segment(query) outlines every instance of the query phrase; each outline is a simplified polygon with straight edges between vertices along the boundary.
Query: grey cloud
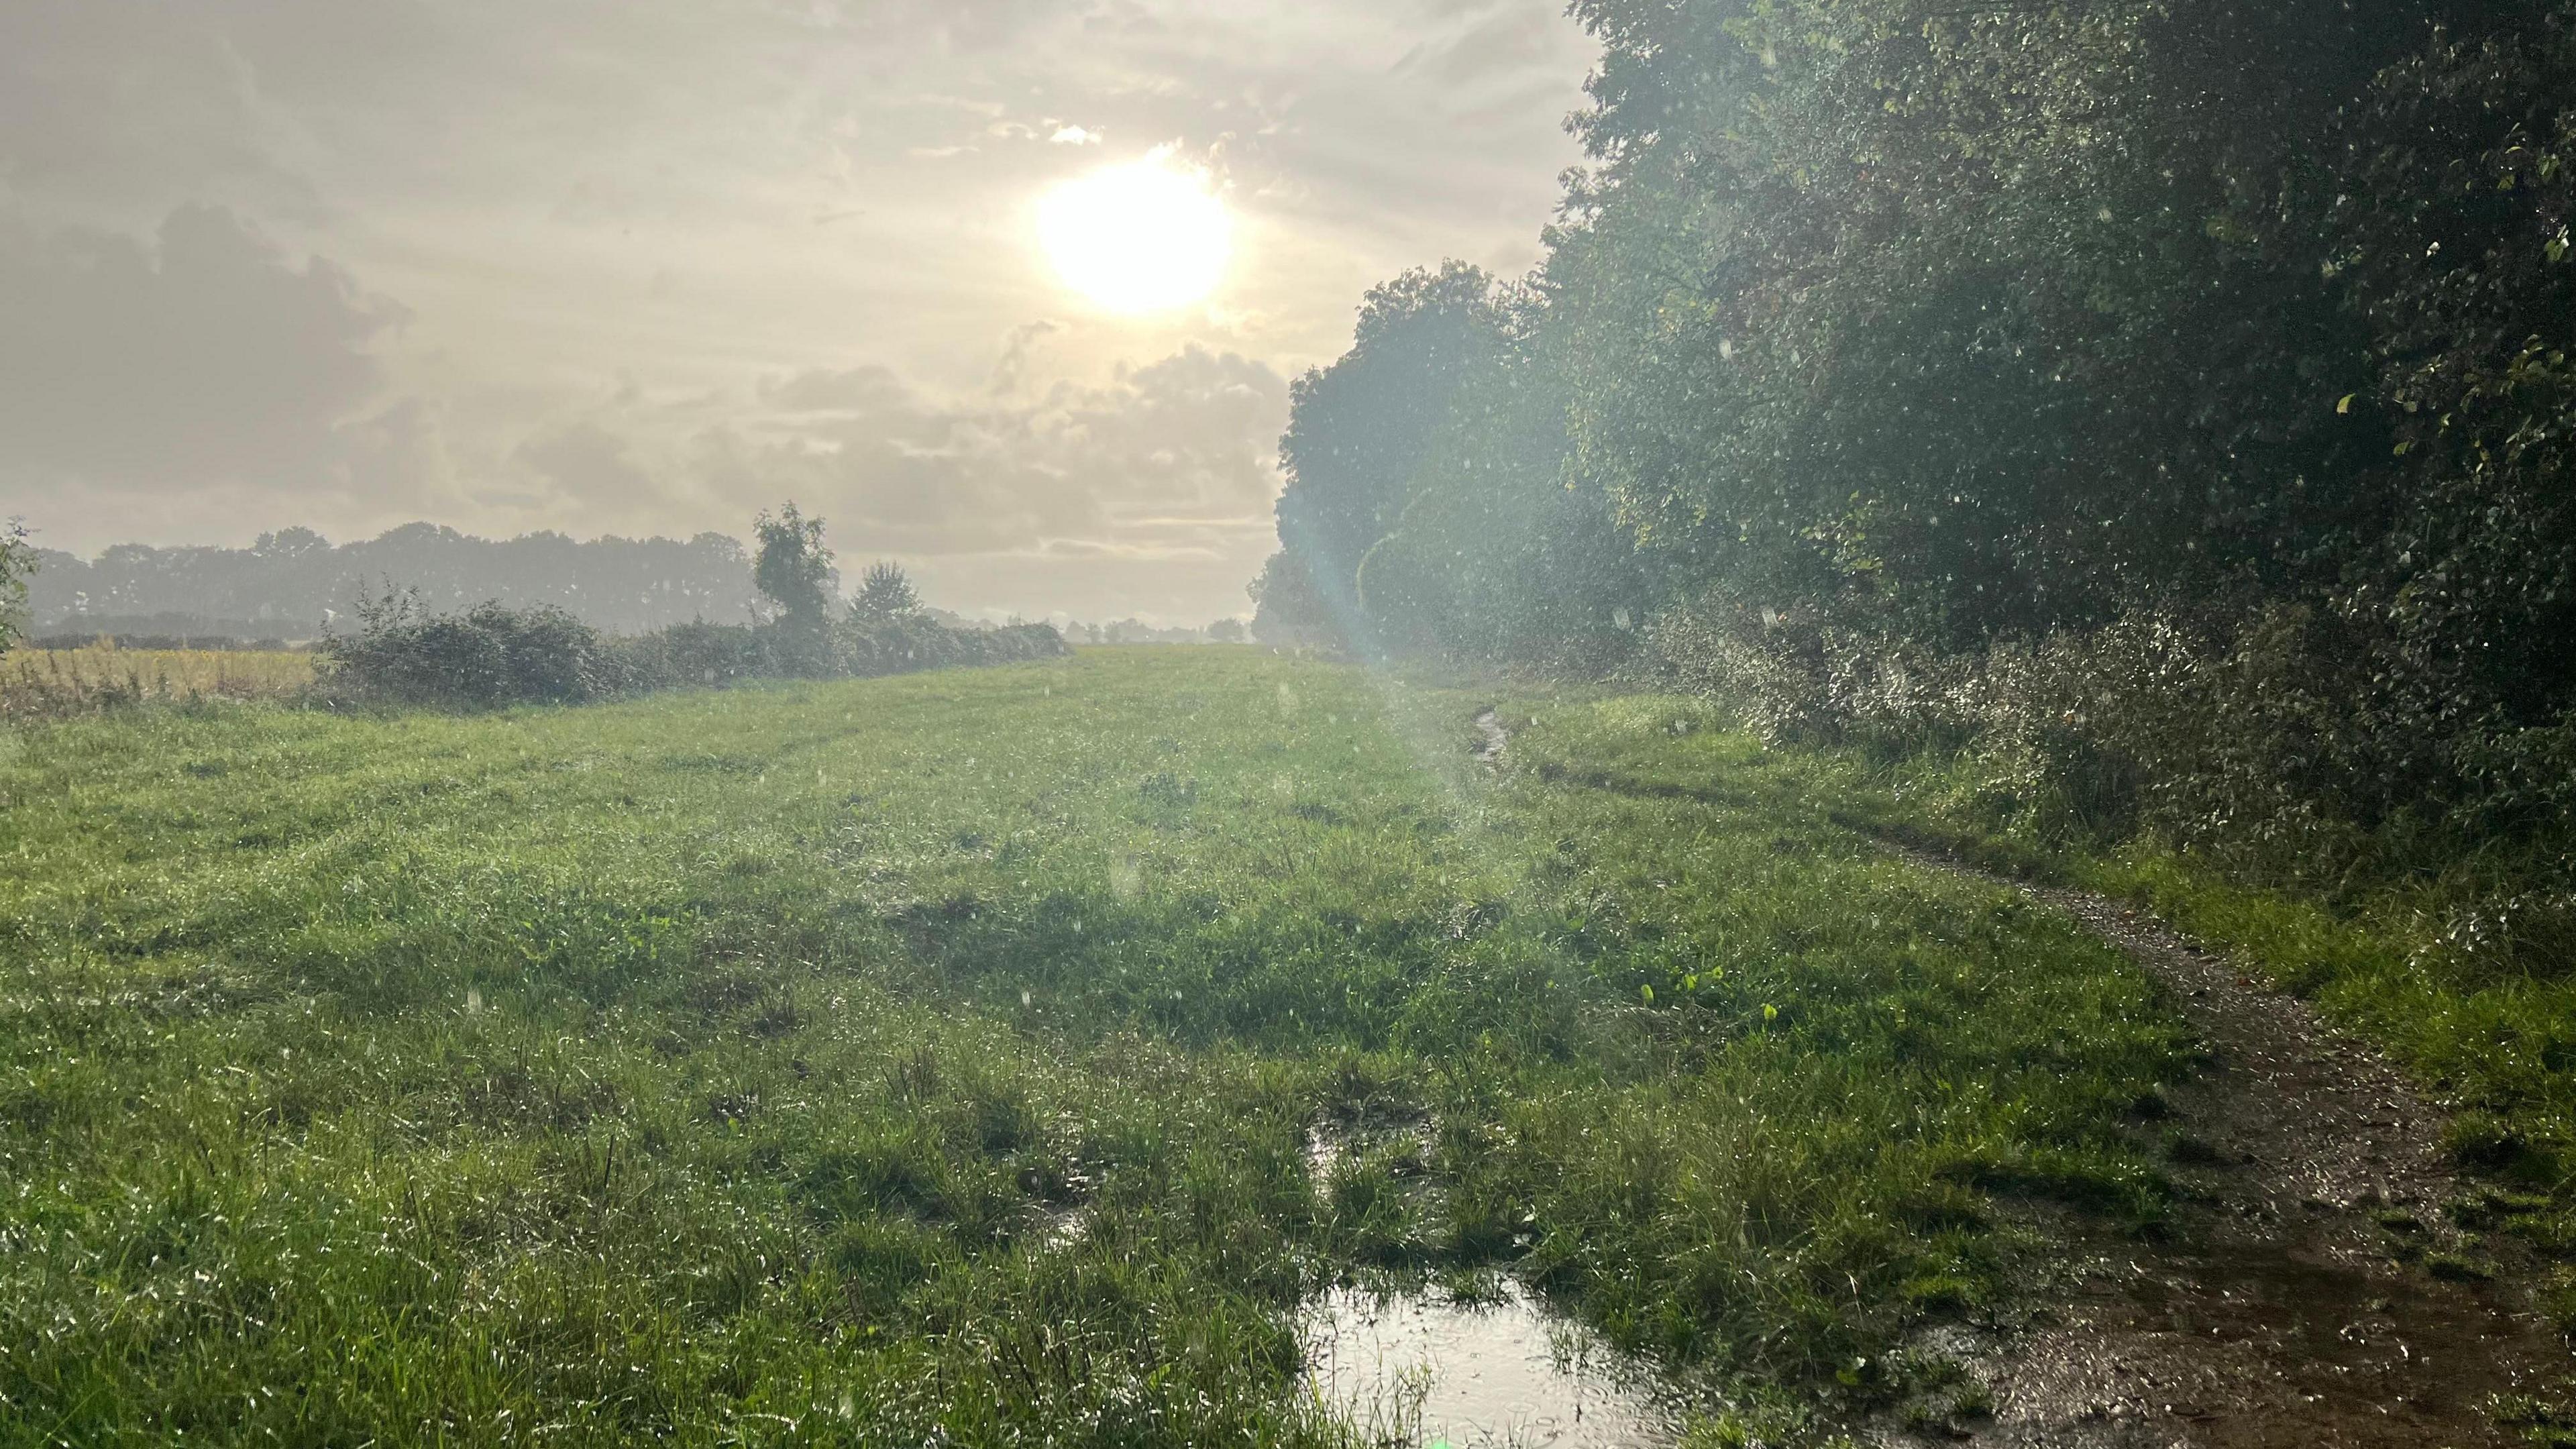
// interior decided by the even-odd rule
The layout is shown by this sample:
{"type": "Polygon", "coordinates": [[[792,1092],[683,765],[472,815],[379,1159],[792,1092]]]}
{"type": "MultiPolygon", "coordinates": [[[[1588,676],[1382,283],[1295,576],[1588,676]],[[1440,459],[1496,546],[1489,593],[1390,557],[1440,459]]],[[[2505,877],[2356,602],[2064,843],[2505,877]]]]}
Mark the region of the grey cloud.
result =
{"type": "Polygon", "coordinates": [[[1398,68],[1437,82],[1469,86],[1499,78],[1512,85],[1537,75],[1553,77],[1561,73],[1555,63],[1562,53],[1561,24],[1551,15],[1533,7],[1507,6],[1484,15],[1462,33],[1423,46],[1405,59],[1398,68]]]}
{"type": "Polygon", "coordinates": [[[946,405],[896,386],[872,371],[802,373],[764,388],[763,400],[784,410],[757,430],[727,426],[700,435],[693,464],[714,488],[795,496],[827,514],[851,547],[928,555],[1038,547],[1052,540],[1084,540],[1108,548],[1118,539],[1236,528],[1265,521],[1278,482],[1273,458],[1288,399],[1285,379],[1258,360],[1191,347],[1151,365],[1124,370],[1106,387],[1059,384],[1034,401],[946,405]]]}
{"type": "Polygon", "coordinates": [[[653,478],[635,458],[624,440],[592,421],[579,421],[548,429],[522,443],[513,456],[565,494],[596,503],[621,503],[656,491],[653,478]]]}
{"type": "Polygon", "coordinates": [[[45,232],[23,225],[0,230],[0,471],[22,478],[52,476],[150,489],[172,489],[259,476],[306,480],[345,458],[341,426],[378,392],[382,374],[376,344],[401,320],[400,308],[364,293],[348,273],[325,258],[297,262],[226,209],[191,205],[170,213],[151,242],[81,227],[45,232]]]}
{"type": "Polygon", "coordinates": [[[1042,339],[1063,330],[1062,325],[1050,320],[1041,319],[1013,329],[1006,340],[1003,356],[994,368],[991,390],[996,396],[1005,396],[1016,392],[1023,386],[1034,349],[1042,339]]]}
{"type": "Polygon", "coordinates": [[[279,158],[291,145],[292,127],[262,95],[250,63],[219,32],[180,9],[97,0],[93,5],[33,2],[0,8],[0,188],[24,194],[60,196],[94,219],[130,219],[138,198],[156,216],[174,195],[232,197],[274,211],[309,217],[319,206],[309,182],[279,158]]]}
{"type": "Polygon", "coordinates": [[[760,398],[772,407],[792,412],[832,412],[879,416],[899,415],[915,406],[911,390],[891,369],[881,366],[865,366],[843,370],[814,369],[763,384],[760,398]]]}

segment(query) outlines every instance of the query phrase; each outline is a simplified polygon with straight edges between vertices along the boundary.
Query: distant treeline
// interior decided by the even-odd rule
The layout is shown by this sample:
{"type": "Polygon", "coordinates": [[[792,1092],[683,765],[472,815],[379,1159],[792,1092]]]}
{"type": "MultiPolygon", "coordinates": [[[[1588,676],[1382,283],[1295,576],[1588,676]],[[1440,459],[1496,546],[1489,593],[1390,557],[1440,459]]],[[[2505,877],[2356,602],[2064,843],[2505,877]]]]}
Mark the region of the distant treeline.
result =
{"type": "Polygon", "coordinates": [[[2576,792],[2576,304],[2576,3],[2300,0],[1965,6],[1912,0],[1577,0],[1573,11],[1605,47],[1577,128],[1589,152],[1535,274],[1504,285],[1461,264],[1407,274],[1369,293],[1351,352],[1296,384],[1277,555],[1256,587],[1261,637],[1479,660],[1625,661],[1733,695],[1774,732],[1972,751],[1986,761],[1999,807],[2067,827],[2158,833],[2329,878],[2398,840],[2471,844],[2567,826],[2576,792]]]}
{"type": "Polygon", "coordinates": [[[325,623],[392,585],[417,592],[431,606],[457,610],[490,600],[514,607],[555,606],[600,630],[631,635],[699,619],[724,623],[749,622],[755,611],[749,556],[740,540],[706,532],[687,541],[607,537],[585,542],[551,532],[492,541],[417,522],[367,541],[335,545],[313,530],[295,527],[264,535],[249,548],[113,546],[90,562],[57,550],[36,549],[26,604],[34,634],[226,635],[237,638],[312,639],[323,633],[325,623]]]}
{"type": "Polygon", "coordinates": [[[871,565],[846,605],[838,596],[839,570],[821,518],[805,516],[792,501],[756,519],[757,552],[745,571],[760,601],[756,624],[722,624],[696,620],[637,635],[607,635],[557,605],[516,606],[489,599],[462,613],[442,608],[417,590],[395,591],[357,602],[355,631],[330,635],[321,646],[320,693],[331,702],[485,708],[517,703],[582,704],[665,688],[722,685],[763,678],[850,678],[1058,657],[1070,652],[1058,632],[1045,624],[957,628],[934,618],[902,568],[887,560],[871,565]]]}
{"type": "Polygon", "coordinates": [[[1237,618],[1221,618],[1204,627],[1153,625],[1131,618],[1102,623],[1068,622],[1061,631],[1069,638],[1084,643],[1098,645],[1214,643],[1242,643],[1249,637],[1244,622],[1237,618]]]}

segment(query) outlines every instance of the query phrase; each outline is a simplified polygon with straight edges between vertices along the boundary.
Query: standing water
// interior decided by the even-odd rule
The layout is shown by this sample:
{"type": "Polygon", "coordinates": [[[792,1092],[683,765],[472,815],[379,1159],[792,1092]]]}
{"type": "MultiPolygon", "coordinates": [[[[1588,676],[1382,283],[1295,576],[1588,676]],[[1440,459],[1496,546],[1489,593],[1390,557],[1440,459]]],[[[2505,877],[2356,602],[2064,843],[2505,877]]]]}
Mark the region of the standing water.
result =
{"type": "Polygon", "coordinates": [[[1665,1449],[1679,1437],[1669,1415],[1657,1407],[1643,1368],[1623,1358],[1583,1327],[1547,1312],[1516,1283],[1504,1278],[1493,1296],[1468,1302],[1441,1293],[1383,1294],[1365,1289],[1338,1288],[1310,1308],[1304,1325],[1310,1390],[1372,1441],[1421,1446],[1508,1446],[1518,1449],[1665,1449]]]}

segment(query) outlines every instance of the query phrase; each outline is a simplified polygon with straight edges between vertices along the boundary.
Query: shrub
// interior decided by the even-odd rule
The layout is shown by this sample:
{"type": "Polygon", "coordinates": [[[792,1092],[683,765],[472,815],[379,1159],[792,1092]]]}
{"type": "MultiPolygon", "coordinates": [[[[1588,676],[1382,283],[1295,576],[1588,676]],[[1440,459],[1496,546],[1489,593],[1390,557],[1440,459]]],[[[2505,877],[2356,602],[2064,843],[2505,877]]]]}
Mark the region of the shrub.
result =
{"type": "Polygon", "coordinates": [[[390,593],[360,606],[361,629],[355,635],[330,637],[321,646],[325,691],[336,698],[481,709],[522,702],[579,703],[616,693],[627,683],[621,663],[593,629],[556,606],[512,609],[495,602],[483,603],[461,615],[433,615],[413,594],[390,593]]]}
{"type": "MultiPolygon", "coordinates": [[[[1882,761],[1925,755],[1959,764],[1980,809],[1997,822],[2047,839],[2115,842],[2144,832],[2177,847],[2222,856],[2260,876],[2323,883],[2411,868],[2501,840],[2558,838],[2576,821],[2576,719],[2519,726],[2462,692],[2433,689],[2408,668],[2394,630],[2367,609],[2273,601],[2229,617],[2222,606],[2137,608],[2108,624],[1954,653],[1889,633],[1837,627],[1706,600],[1658,620],[1649,632],[1654,661],[1675,684],[1724,698],[1763,737],[1859,747],[1882,761]]],[[[2558,892],[2466,910],[2450,935],[2464,952],[2511,940],[2516,955],[2565,956],[2558,892]]]]}

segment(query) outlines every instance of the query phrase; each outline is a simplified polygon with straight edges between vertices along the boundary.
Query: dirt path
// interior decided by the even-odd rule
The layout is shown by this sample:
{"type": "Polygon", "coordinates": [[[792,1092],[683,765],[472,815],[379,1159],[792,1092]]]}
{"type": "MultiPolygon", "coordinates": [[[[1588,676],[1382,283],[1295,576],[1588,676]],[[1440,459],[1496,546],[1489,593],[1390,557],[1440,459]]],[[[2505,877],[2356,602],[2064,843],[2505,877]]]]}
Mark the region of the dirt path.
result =
{"type": "MultiPolygon", "coordinates": [[[[2061,1213],[2034,1224],[2065,1246],[2020,1285],[2017,1302],[1981,1322],[1934,1329],[1916,1347],[1961,1362],[1988,1388],[1992,1414],[1914,1428],[1871,1425],[1863,1436],[1884,1445],[1959,1443],[2055,1449],[2233,1449],[2276,1446],[2363,1449],[2529,1444],[2523,1430],[2498,1422],[2498,1401],[2528,1394],[2564,1400],[2576,1371],[2567,1341],[2533,1309],[2527,1289],[2536,1267],[2515,1243],[2482,1243],[2449,1210],[2473,1196],[2438,1148],[2442,1119],[2378,1053],[2328,1027],[2308,1004],[2265,988],[2142,913],[2095,894],[2005,880],[1920,849],[1881,842],[1893,854],[1918,866],[2014,889],[2067,914],[2145,967],[2165,988],[2206,1046],[2200,1071],[2166,1089],[2167,1113],[2140,1128],[2163,1154],[2181,1198],[2168,1239],[2148,1244],[2061,1213]]],[[[1499,765],[1508,739],[1495,711],[1478,715],[1479,759],[1499,765]]]]}
{"type": "MultiPolygon", "coordinates": [[[[2142,914],[2094,894],[2000,881],[1923,851],[1888,847],[1917,865],[2007,885],[2071,916],[2146,967],[2163,983],[2208,1048],[2203,1070],[2169,1088],[2170,1115],[2152,1124],[2183,1197],[2173,1242],[2146,1244],[2061,1222],[2075,1249],[2057,1271],[2027,1285],[2022,1306],[1979,1328],[1952,1328],[1927,1345],[1967,1361],[1992,1391],[1993,1417],[1935,1430],[1928,1438],[2013,1446],[2419,1446],[2527,1443],[2495,1420],[2494,1400],[2560,1385],[2572,1367],[2566,1343],[2528,1304],[2529,1263],[2463,1236],[2445,1210],[2471,1191],[2449,1169],[2438,1147],[2441,1120],[2382,1057],[2327,1027],[2307,1004],[2262,987],[2142,914]],[[2496,1255],[2504,1261],[2495,1283],[2472,1277],[2496,1255]]],[[[1884,1443],[1924,1442],[1925,1434],[1879,1433],[1884,1443]]]]}

